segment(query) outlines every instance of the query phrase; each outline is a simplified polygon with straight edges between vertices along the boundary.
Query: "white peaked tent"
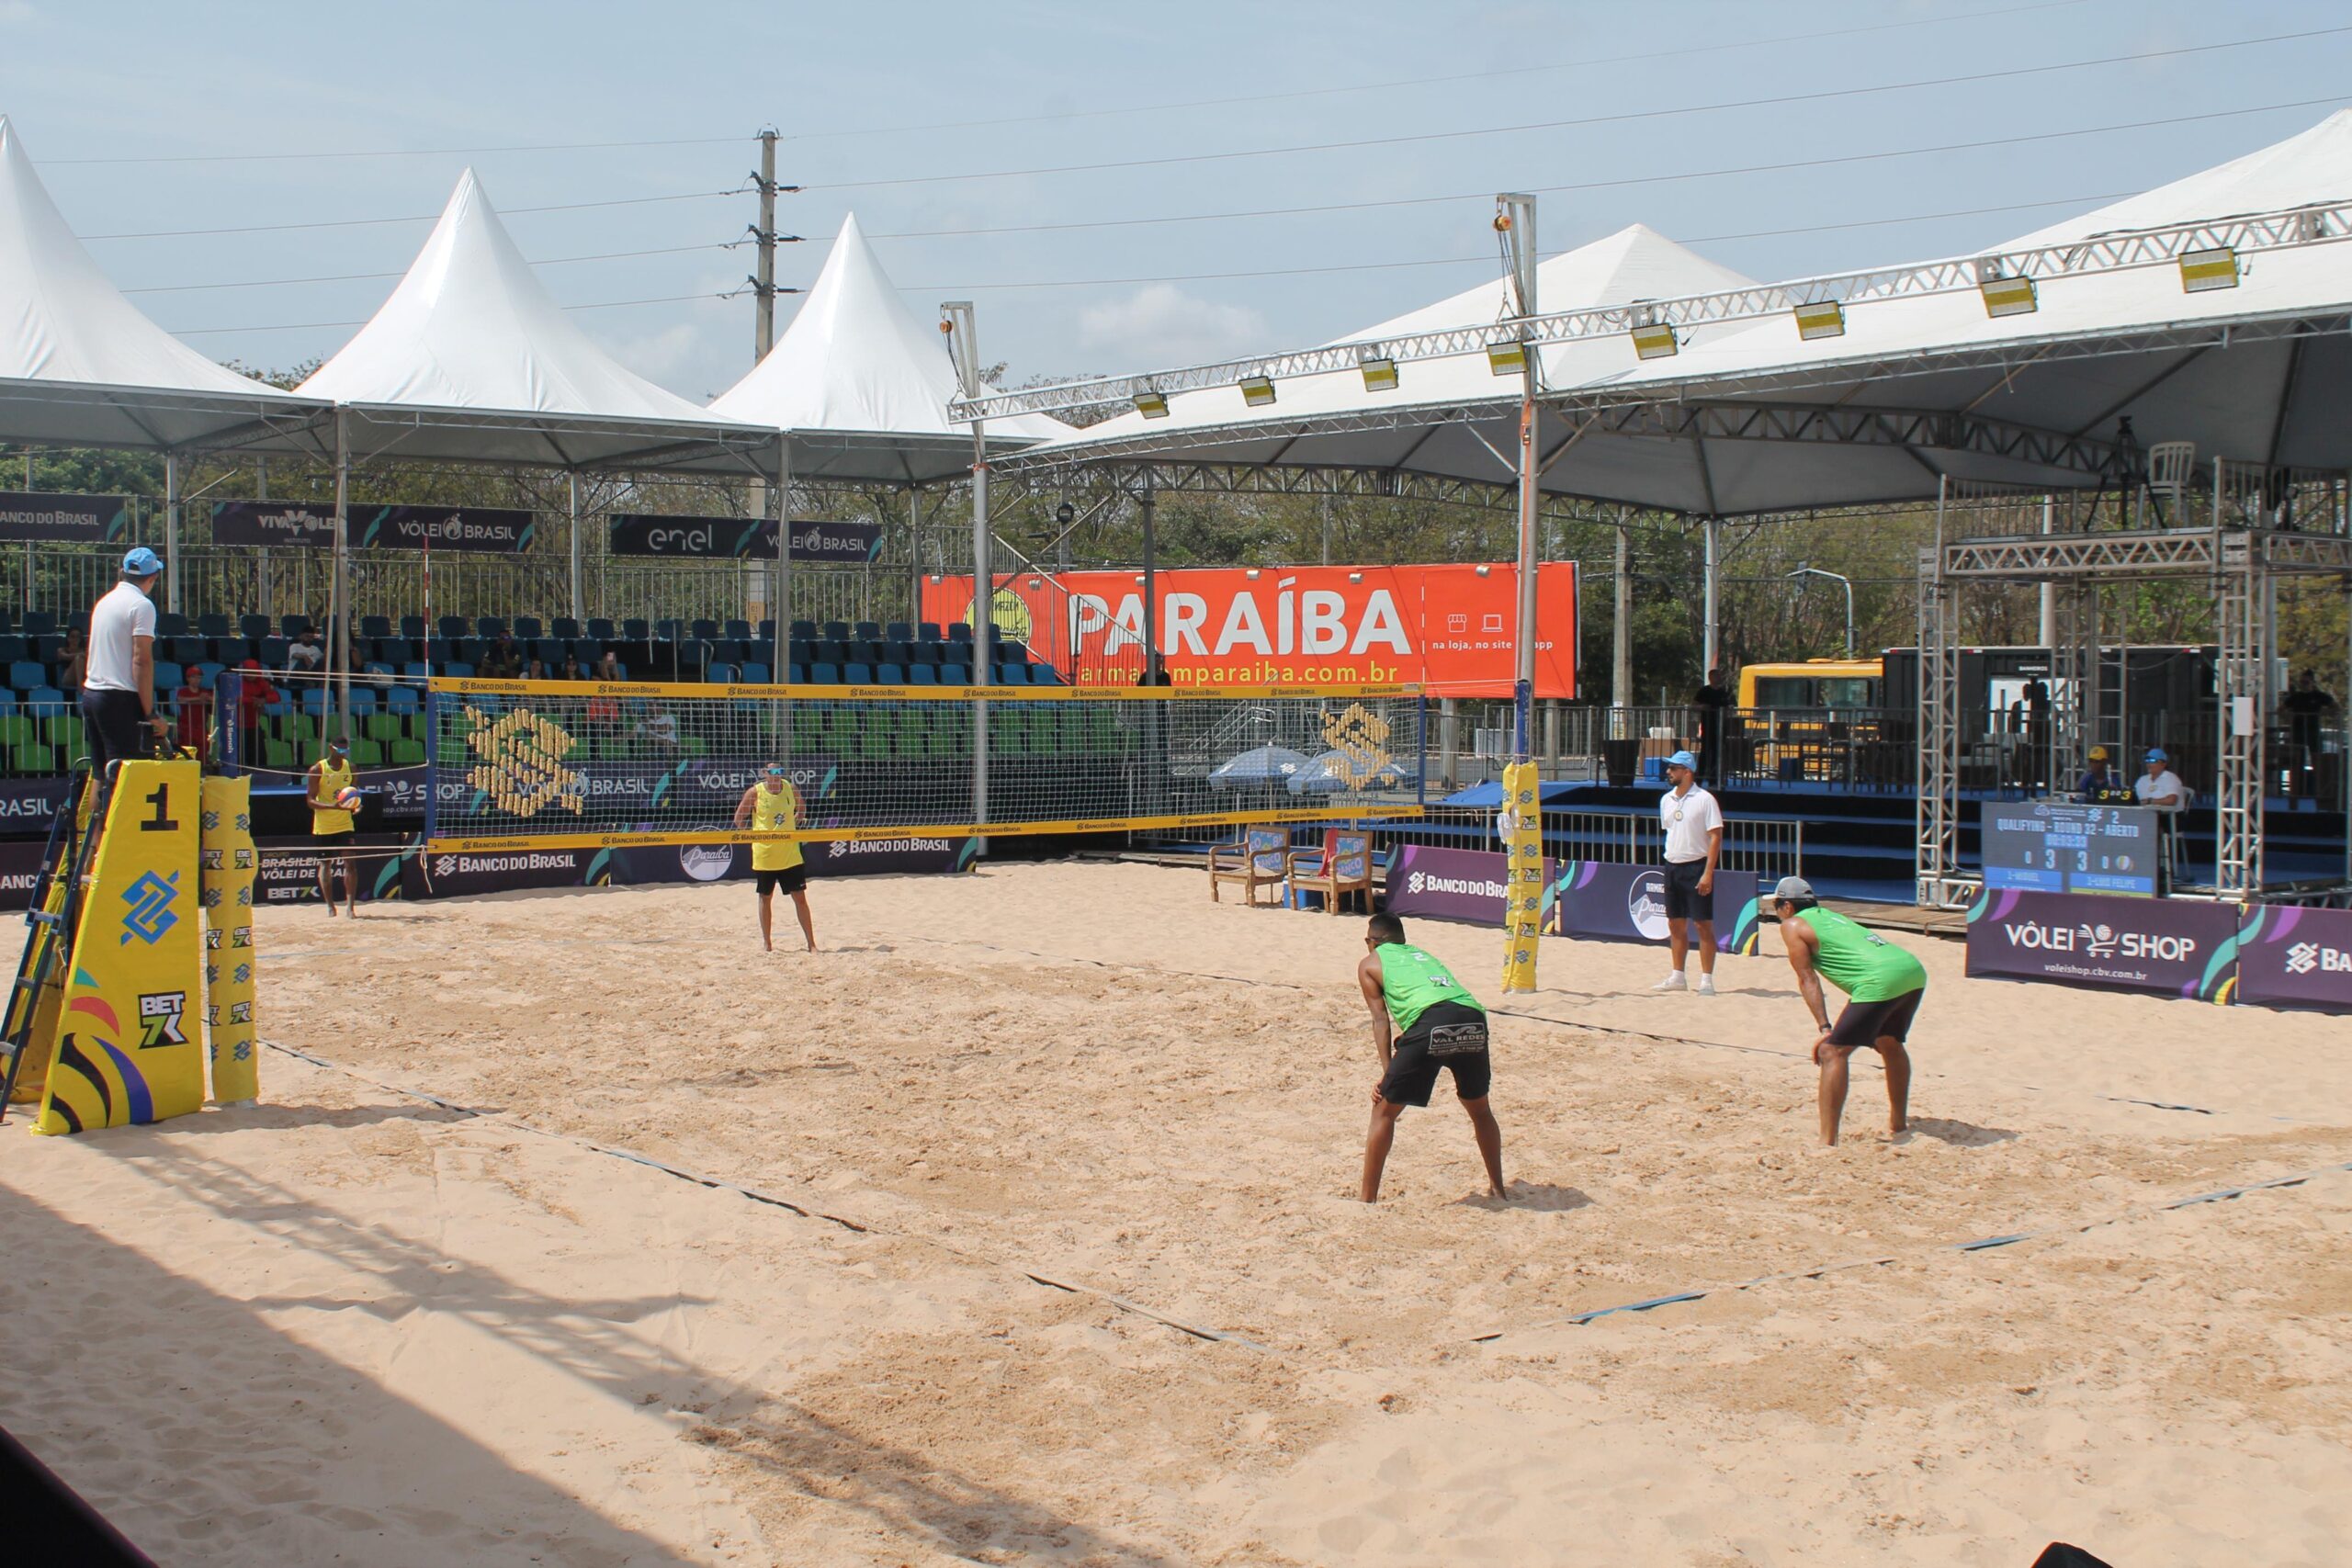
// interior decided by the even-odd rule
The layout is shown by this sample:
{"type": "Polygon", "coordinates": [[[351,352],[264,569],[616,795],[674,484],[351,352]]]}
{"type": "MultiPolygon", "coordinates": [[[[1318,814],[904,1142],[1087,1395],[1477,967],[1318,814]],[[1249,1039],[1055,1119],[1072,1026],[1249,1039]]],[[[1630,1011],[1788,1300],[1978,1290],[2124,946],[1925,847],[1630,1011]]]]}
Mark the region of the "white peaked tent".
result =
{"type": "Polygon", "coordinates": [[[410,269],[370,321],[300,389],[342,405],[362,455],[393,454],[405,458],[587,468],[744,473],[773,443],[773,432],[733,423],[633,374],[600,347],[553,301],[513,242],[471,169],[467,170],[410,269]]]}
{"type": "MultiPolygon", "coordinates": [[[[1136,455],[1222,464],[1372,469],[1498,484],[1513,482],[1521,378],[1496,376],[1482,352],[1401,364],[1394,390],[1371,391],[1355,367],[1281,380],[1274,404],[1250,409],[1236,385],[1216,386],[1171,396],[1168,415],[1150,419],[1131,412],[1027,453],[1019,462],[1085,462],[1136,455]]],[[[1538,303],[1546,312],[1628,305],[1646,299],[1756,287],[1752,281],[1637,223],[1538,265],[1538,303]]],[[[1500,277],[1333,341],[1374,350],[1386,339],[1493,324],[1511,314],[1500,277]]],[[[1554,465],[1546,473],[1546,490],[1587,493],[1561,481],[1561,445],[1568,433],[1547,410],[1537,452],[1554,465]]],[[[1569,363],[1546,361],[1551,375],[1572,374],[1569,363]]]]}
{"type": "MultiPolygon", "coordinates": [[[[957,392],[955,371],[942,333],[906,307],[853,214],[845,216],[824,265],[784,333],[752,372],[711,404],[712,413],[783,432],[791,438],[794,472],[798,479],[913,487],[962,477],[971,468],[972,439],[967,426],[948,423],[945,405],[957,392]]],[[[1073,434],[1069,426],[1042,414],[989,422],[987,435],[990,451],[1012,450],[1073,434]]]]}

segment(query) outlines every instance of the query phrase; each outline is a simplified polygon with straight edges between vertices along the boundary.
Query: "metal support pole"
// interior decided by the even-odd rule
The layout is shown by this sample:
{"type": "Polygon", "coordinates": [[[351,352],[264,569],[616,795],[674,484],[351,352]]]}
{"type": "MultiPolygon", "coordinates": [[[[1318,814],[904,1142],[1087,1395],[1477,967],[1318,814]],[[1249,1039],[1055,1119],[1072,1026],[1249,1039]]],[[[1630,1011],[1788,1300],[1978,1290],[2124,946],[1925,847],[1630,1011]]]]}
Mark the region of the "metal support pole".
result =
{"type": "Polygon", "coordinates": [[[1320,497],[1320,564],[1327,567],[1331,564],[1332,523],[1331,516],[1331,497],[1327,493],[1320,497]]]}
{"type": "Polygon", "coordinates": [[[329,602],[329,657],[335,680],[336,733],[350,738],[350,692],[348,497],[350,463],[347,415],[339,406],[335,412],[334,504],[335,513],[329,602]]]}
{"type": "Polygon", "coordinates": [[[759,197],[759,223],[755,232],[757,270],[754,279],[755,316],[755,364],[765,357],[774,343],[775,220],[775,151],[778,132],[772,128],[760,132],[761,165],[757,179],[759,197]]]}
{"type": "Polygon", "coordinates": [[[569,564],[570,614],[576,620],[583,617],[583,541],[582,532],[581,482],[578,470],[567,472],[570,556],[569,564]]]}
{"type": "Polygon", "coordinates": [[[766,499],[767,516],[777,524],[778,539],[772,620],[771,678],[780,682],[788,676],[791,543],[789,493],[791,479],[791,435],[781,432],[777,438],[773,490],[766,499]]]}
{"type": "Polygon", "coordinates": [[[164,536],[165,583],[165,608],[175,613],[182,613],[180,565],[178,541],[181,511],[178,458],[175,451],[167,450],[164,457],[165,497],[164,536]]]}
{"type": "MultiPolygon", "coordinates": [[[[2045,580],[2039,588],[2039,646],[2055,652],[2057,641],[2056,619],[2057,612],[2055,581],[2045,580]]],[[[2041,533],[2049,536],[2053,531],[2053,499],[2046,494],[2043,498],[2041,533]]]]}
{"type": "Polygon", "coordinates": [[[1142,542],[1143,588],[1143,637],[1144,657],[1142,682],[1148,685],[1157,685],[1159,675],[1158,636],[1156,542],[1156,499],[1148,471],[1139,501],[1142,542]]]}
{"type": "Polygon", "coordinates": [[[1621,508],[1616,528],[1613,588],[1611,704],[1620,711],[1632,705],[1631,629],[1632,601],[1630,566],[1631,535],[1627,511],[1621,508]]]}
{"type": "MultiPolygon", "coordinates": [[[[270,548],[265,545],[257,549],[256,612],[266,616],[275,616],[273,572],[270,548]]],[[[256,500],[263,502],[268,500],[268,473],[266,458],[256,459],[256,500]]]]}
{"type": "MultiPolygon", "coordinates": [[[[988,503],[988,470],[984,419],[972,420],[973,455],[972,473],[973,667],[970,680],[977,688],[993,684],[993,577],[988,503]]],[[[960,389],[967,398],[978,396],[981,387],[973,307],[970,302],[949,302],[943,305],[942,331],[946,334],[960,389]]],[[[978,826],[989,821],[989,705],[985,695],[973,700],[972,821],[978,826]]],[[[986,840],[981,839],[980,852],[985,853],[986,840]]]]}
{"type": "Polygon", "coordinates": [[[922,490],[911,487],[908,492],[909,508],[910,598],[910,621],[920,623],[925,618],[922,612],[923,570],[922,561],[922,490]]]}
{"type": "Polygon", "coordinates": [[[1702,521],[1704,555],[1702,677],[1710,682],[1720,661],[1719,608],[1720,601],[1720,518],[1709,517],[1702,521]]]}

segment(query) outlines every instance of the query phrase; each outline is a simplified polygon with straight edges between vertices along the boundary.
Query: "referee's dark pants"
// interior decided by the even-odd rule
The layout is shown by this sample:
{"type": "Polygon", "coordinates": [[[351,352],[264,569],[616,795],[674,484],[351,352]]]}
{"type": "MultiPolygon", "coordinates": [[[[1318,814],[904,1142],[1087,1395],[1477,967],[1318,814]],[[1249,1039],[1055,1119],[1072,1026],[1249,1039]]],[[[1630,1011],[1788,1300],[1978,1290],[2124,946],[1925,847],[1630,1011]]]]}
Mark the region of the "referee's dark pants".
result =
{"type": "Polygon", "coordinates": [[[105,783],[108,763],[149,754],[141,748],[141,734],[146,728],[140,696],[134,692],[84,687],[79,694],[79,710],[85,721],[85,732],[94,774],[105,783]]]}

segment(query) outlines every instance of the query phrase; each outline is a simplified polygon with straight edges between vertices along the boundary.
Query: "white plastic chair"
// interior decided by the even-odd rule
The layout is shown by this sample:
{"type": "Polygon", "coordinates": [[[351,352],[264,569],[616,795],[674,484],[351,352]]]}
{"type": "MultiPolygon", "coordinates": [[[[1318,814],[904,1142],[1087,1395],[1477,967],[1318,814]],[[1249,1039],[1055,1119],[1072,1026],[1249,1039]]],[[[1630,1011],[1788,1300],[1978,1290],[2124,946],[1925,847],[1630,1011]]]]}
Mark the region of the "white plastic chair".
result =
{"type": "Polygon", "coordinates": [[[2188,489],[2195,468],[2196,447],[2194,442],[2172,441],[2155,444],[2148,448],[2147,487],[2152,499],[2169,502],[2176,510],[2185,507],[2188,489]]]}

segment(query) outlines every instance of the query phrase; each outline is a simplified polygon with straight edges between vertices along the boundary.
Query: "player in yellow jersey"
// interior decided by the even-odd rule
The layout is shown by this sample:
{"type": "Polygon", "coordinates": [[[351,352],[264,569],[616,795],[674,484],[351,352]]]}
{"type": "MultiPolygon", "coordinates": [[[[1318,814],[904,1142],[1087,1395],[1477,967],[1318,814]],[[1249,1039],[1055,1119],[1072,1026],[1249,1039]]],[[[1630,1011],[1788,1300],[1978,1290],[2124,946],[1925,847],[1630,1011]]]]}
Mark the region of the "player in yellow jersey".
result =
{"type": "MultiPolygon", "coordinates": [[[[755,842],[752,850],[756,884],[763,949],[772,952],[772,897],[779,889],[791,897],[808,953],[816,950],[811,916],[806,892],[807,872],[799,844],[788,840],[755,842]]],[[[788,832],[800,827],[800,801],[783,763],[770,763],[760,782],[745,791],[733,818],[736,829],[765,832],[788,832]]]]}
{"type": "Polygon", "coordinates": [[[309,770],[306,793],[312,816],[312,839],[320,852],[319,887],[330,916],[335,915],[334,898],[331,879],[333,868],[341,865],[347,911],[356,918],[356,871],[348,851],[356,825],[356,811],[335,804],[342,792],[354,786],[355,775],[345,738],[337,736],[328,739],[326,754],[309,770]]]}

